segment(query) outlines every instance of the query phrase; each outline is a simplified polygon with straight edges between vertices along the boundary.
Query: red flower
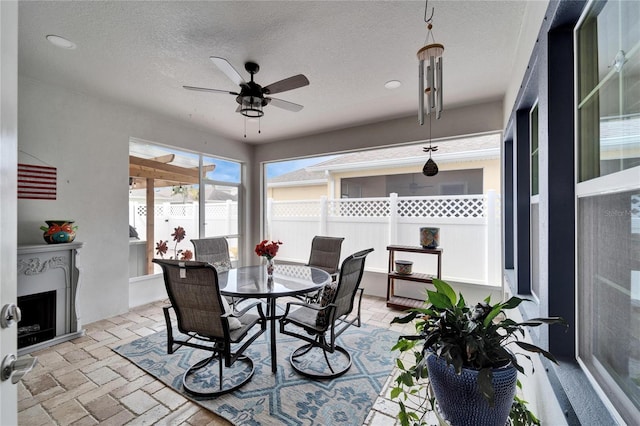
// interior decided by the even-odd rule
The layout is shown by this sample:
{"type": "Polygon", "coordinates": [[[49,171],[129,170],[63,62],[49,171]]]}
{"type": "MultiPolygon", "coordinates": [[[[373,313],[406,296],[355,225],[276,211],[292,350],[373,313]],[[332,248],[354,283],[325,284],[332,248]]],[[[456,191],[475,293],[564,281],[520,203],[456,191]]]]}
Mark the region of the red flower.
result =
{"type": "Polygon", "coordinates": [[[180,226],[176,227],[178,228],[174,228],[174,233],[170,235],[175,238],[172,239],[178,243],[182,241],[185,237],[186,236],[186,232],[184,228],[180,226]]]}
{"type": "Polygon", "coordinates": [[[263,256],[267,258],[267,259],[271,259],[276,256],[279,249],[279,246],[283,244],[281,241],[273,241],[269,242],[268,240],[262,240],[255,248],[255,253],[259,256],[263,256]]]}
{"type": "Polygon", "coordinates": [[[193,254],[191,250],[185,250],[182,254],[180,260],[185,260],[187,261],[192,259],[193,258],[193,254]]]}
{"type": "Polygon", "coordinates": [[[165,241],[161,240],[157,243],[156,244],[156,254],[162,256],[160,257],[164,258],[164,254],[166,254],[168,250],[167,243],[169,241],[165,241]]]}

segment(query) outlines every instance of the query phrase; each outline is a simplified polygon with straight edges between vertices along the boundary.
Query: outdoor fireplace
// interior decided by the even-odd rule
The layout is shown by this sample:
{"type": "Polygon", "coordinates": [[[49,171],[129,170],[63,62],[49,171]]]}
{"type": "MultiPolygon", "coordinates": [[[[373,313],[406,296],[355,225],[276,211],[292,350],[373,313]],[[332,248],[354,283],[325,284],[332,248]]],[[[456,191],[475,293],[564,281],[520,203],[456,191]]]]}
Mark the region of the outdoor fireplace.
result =
{"type": "Polygon", "coordinates": [[[18,325],[18,348],[22,348],[55,338],[56,314],[56,290],[19,297],[18,296],[17,302],[22,314],[22,318],[18,325]]]}
{"type": "Polygon", "coordinates": [[[18,246],[17,279],[17,287],[18,305],[22,312],[22,318],[18,325],[18,356],[26,354],[36,350],[74,338],[83,334],[76,304],[80,271],[76,266],[77,249],[81,248],[84,243],[78,242],[70,243],[28,245],[18,246]]]}

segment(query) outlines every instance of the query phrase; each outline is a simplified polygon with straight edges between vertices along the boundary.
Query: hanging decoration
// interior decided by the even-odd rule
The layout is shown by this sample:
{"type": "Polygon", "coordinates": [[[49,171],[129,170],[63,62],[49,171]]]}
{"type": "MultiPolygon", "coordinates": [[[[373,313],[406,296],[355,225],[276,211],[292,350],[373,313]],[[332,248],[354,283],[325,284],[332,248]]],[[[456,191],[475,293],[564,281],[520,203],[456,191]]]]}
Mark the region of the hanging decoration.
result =
{"type": "Polygon", "coordinates": [[[418,116],[420,125],[424,125],[425,107],[425,94],[426,96],[426,114],[430,114],[434,109],[437,119],[439,119],[442,111],[443,105],[442,76],[443,72],[443,62],[442,55],[444,51],[444,47],[441,43],[436,43],[432,31],[433,26],[432,22],[434,10],[432,7],[431,15],[427,20],[428,0],[426,0],[424,20],[427,25],[428,32],[426,38],[424,46],[418,50],[417,55],[419,62],[419,107],[418,116]],[[425,78],[427,86],[425,89],[425,78]]]}
{"type": "Polygon", "coordinates": [[[430,143],[429,147],[422,148],[424,152],[429,152],[429,158],[423,167],[423,174],[426,176],[435,176],[438,172],[438,168],[435,162],[431,157],[431,152],[437,151],[438,147],[436,146],[432,147],[430,143]]]}
{"type": "Polygon", "coordinates": [[[420,125],[424,124],[425,112],[429,117],[429,147],[423,148],[423,151],[429,153],[429,158],[423,167],[422,173],[426,176],[435,176],[438,172],[438,168],[435,162],[432,158],[432,152],[436,152],[439,147],[431,145],[432,113],[434,111],[437,119],[439,119],[443,108],[443,97],[442,82],[443,62],[442,55],[444,51],[444,47],[441,43],[436,43],[432,31],[433,26],[432,23],[434,12],[434,8],[432,8],[431,15],[427,19],[428,5],[428,0],[425,0],[425,7],[424,20],[427,25],[427,34],[424,46],[418,50],[417,55],[419,62],[419,107],[418,116],[420,125]],[[425,110],[425,94],[426,96],[426,113],[425,110]],[[425,89],[425,79],[427,87],[425,89]]]}

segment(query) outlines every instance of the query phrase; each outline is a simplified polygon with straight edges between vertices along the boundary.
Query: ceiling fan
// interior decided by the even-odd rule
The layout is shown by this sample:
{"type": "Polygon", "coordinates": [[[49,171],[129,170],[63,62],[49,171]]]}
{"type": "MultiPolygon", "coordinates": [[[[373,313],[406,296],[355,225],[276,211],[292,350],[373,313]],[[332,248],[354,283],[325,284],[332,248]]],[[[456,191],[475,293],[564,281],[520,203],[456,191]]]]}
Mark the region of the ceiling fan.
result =
{"type": "Polygon", "coordinates": [[[260,117],[264,115],[263,107],[270,104],[289,111],[297,112],[303,109],[302,105],[279,99],[270,97],[270,95],[302,87],[309,85],[309,80],[302,74],[292,76],[263,87],[254,81],[254,76],[260,69],[258,64],[253,62],[245,62],[245,70],[252,76],[249,82],[245,81],[242,77],[226,59],[213,56],[209,58],[227,77],[240,87],[240,91],[236,92],[224,90],[187,86],[183,86],[184,89],[199,91],[230,94],[236,96],[236,101],[239,105],[236,111],[247,117],[253,118],[260,117]]]}

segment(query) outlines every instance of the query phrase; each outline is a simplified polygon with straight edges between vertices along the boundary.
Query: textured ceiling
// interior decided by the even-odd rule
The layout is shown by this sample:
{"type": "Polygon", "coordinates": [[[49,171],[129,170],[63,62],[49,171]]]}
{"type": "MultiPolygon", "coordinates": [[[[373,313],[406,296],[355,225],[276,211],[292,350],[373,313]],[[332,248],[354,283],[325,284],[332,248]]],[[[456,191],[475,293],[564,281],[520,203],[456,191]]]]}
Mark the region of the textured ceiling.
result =
{"type": "MultiPolygon", "coordinates": [[[[414,114],[417,110],[417,50],[425,44],[424,1],[287,1],[283,2],[211,1],[80,1],[21,1],[19,5],[19,73],[24,76],[61,85],[77,91],[148,109],[234,140],[258,143],[300,136],[414,114]],[[243,64],[250,60],[261,65],[255,80],[263,86],[298,73],[306,75],[310,81],[309,86],[278,94],[273,97],[304,105],[304,109],[296,113],[268,105],[260,122],[261,134],[257,134],[258,123],[248,122],[246,140],[244,136],[244,118],[234,111],[237,106],[233,95],[187,91],[181,87],[187,85],[235,91],[237,87],[209,60],[210,56],[224,57],[249,81],[243,64]],[[56,48],[44,39],[47,34],[56,34],[74,41],[78,47],[74,51],[56,48]],[[404,84],[396,90],[384,89],[384,83],[393,78],[404,84]]],[[[448,108],[503,98],[509,80],[526,5],[525,1],[431,1],[428,8],[435,7],[433,34],[437,42],[444,44],[444,106],[448,108]]]]}

